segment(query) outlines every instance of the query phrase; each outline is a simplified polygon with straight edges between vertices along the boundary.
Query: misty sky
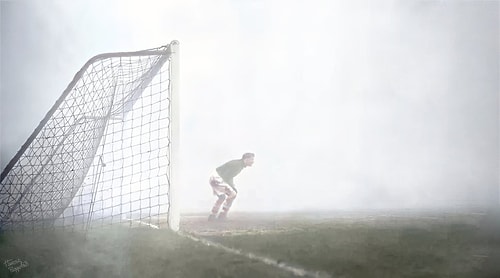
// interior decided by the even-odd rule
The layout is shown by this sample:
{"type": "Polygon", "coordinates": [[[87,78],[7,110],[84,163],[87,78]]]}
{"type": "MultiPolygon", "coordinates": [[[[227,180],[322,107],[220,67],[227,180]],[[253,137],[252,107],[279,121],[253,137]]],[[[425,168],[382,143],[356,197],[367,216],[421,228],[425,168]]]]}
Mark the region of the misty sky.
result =
{"type": "Polygon", "coordinates": [[[208,211],[214,200],[207,180],[214,168],[249,151],[257,153],[254,167],[244,170],[235,180],[239,193],[233,210],[281,210],[422,207],[499,204],[499,74],[499,1],[236,1],[110,1],[21,0],[17,1],[1,1],[1,85],[0,144],[2,170],[19,149],[85,62],[99,53],[140,50],[164,45],[174,40],[180,41],[181,59],[181,168],[183,211],[208,211]]]}

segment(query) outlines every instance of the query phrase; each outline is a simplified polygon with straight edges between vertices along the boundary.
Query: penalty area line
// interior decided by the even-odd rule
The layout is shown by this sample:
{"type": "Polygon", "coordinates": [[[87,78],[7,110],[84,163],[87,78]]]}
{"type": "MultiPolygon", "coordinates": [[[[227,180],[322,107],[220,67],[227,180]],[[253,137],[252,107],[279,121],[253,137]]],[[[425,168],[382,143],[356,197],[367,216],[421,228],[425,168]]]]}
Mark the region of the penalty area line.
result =
{"type": "Polygon", "coordinates": [[[288,265],[280,261],[265,257],[261,256],[248,252],[244,252],[240,250],[224,246],[224,245],[210,241],[206,239],[196,237],[188,233],[183,232],[179,231],[178,234],[194,241],[202,243],[202,244],[220,249],[232,254],[243,256],[249,259],[259,261],[271,266],[276,267],[281,269],[292,273],[297,276],[303,277],[320,278],[331,278],[332,276],[327,273],[322,272],[318,271],[311,271],[301,268],[288,265]]]}

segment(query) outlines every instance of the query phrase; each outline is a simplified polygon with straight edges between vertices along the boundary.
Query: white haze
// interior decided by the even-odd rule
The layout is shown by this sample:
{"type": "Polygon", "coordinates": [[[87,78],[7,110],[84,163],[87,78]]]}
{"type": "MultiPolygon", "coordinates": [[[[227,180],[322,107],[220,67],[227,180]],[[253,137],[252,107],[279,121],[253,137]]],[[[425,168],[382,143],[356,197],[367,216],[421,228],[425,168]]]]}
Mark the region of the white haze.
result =
{"type": "Polygon", "coordinates": [[[243,211],[272,211],[367,208],[398,208],[499,205],[499,2],[493,1],[120,1],[1,1],[1,163],[2,169],[28,137],[83,64],[98,53],[135,50],[156,47],[178,39],[181,44],[181,194],[183,211],[208,211],[214,201],[207,180],[213,168],[248,151],[257,153],[254,167],[245,169],[235,180],[240,192],[233,209],[243,211]]]}

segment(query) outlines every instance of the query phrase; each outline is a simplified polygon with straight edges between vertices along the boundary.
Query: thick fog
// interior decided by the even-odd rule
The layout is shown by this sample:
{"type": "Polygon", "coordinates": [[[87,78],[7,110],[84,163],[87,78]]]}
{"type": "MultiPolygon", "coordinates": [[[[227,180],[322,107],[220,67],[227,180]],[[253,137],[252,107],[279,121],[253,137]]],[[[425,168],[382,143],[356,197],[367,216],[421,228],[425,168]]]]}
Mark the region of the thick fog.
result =
{"type": "Polygon", "coordinates": [[[1,164],[2,170],[32,132],[84,63],[93,56],[106,52],[129,51],[157,47],[178,39],[181,53],[180,102],[181,115],[180,178],[181,207],[183,211],[209,211],[214,200],[207,178],[214,168],[249,151],[256,154],[254,166],[243,170],[235,180],[239,193],[232,209],[242,211],[274,211],[365,208],[405,208],[498,205],[500,201],[499,128],[499,2],[492,1],[119,1],[1,1],[1,164]]]}

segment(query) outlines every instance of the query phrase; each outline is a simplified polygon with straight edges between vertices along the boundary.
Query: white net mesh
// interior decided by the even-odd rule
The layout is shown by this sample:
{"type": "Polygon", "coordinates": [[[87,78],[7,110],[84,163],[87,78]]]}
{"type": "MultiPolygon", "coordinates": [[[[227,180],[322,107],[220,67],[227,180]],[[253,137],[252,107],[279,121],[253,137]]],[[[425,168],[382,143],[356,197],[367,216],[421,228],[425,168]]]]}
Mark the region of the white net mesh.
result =
{"type": "Polygon", "coordinates": [[[0,190],[0,223],[2,229],[33,229],[55,227],[87,228],[118,223],[145,223],[158,226],[168,222],[170,174],[171,134],[170,70],[171,50],[170,45],[159,48],[135,52],[104,54],[93,57],[78,73],[59,99],[21,149],[2,172],[0,190]]]}

